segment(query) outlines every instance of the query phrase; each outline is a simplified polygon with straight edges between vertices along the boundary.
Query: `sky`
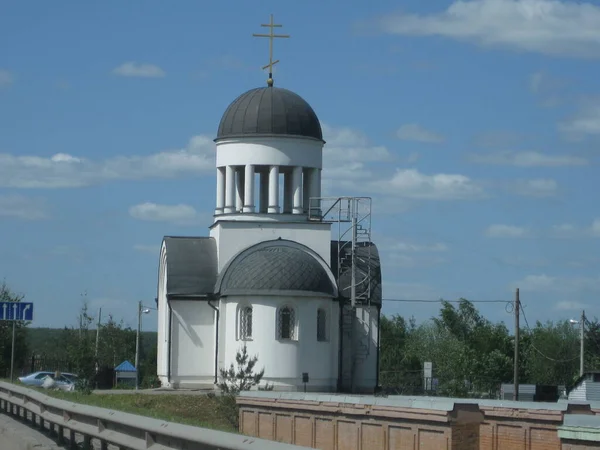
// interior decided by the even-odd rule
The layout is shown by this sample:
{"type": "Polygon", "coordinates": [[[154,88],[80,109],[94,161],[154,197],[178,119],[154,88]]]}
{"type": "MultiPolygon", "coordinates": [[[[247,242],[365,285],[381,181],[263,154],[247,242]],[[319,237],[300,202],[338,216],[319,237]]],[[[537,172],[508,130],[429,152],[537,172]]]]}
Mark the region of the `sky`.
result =
{"type": "MultiPolygon", "coordinates": [[[[600,171],[600,4],[582,1],[534,0],[407,1],[343,2],[225,1],[221,2],[136,0],[92,2],[3,0],[0,4],[0,247],[0,276],[12,290],[34,304],[34,326],[74,326],[84,298],[95,315],[98,309],[135,327],[138,301],[154,306],[160,243],[165,235],[206,236],[215,206],[215,137],[220,118],[230,102],[246,90],[265,85],[268,41],[252,37],[272,15],[291,38],[275,41],[275,85],[293,90],[309,102],[321,120],[325,138],[323,182],[324,196],[361,195],[373,198],[373,238],[381,250],[385,313],[425,320],[439,312],[438,299],[512,302],[517,286],[528,323],[577,318],[585,308],[588,317],[600,316],[600,171]]],[[[508,303],[476,303],[489,320],[513,322],[508,303]]],[[[144,318],[143,329],[157,329],[154,311],[144,318]]]]}

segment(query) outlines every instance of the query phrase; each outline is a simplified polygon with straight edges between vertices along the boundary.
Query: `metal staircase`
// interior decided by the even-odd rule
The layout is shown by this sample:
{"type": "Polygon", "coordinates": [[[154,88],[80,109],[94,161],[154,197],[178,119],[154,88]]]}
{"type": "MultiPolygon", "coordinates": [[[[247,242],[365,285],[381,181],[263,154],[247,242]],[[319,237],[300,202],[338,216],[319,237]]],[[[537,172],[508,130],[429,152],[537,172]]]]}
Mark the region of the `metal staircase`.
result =
{"type": "Polygon", "coordinates": [[[353,393],[356,368],[369,357],[371,346],[371,295],[372,291],[371,234],[371,197],[323,197],[309,199],[309,220],[327,222],[338,225],[331,230],[337,233],[337,252],[335,269],[338,283],[339,295],[344,300],[340,304],[342,311],[341,339],[342,349],[342,389],[353,393]],[[363,320],[367,309],[367,320],[363,320]]]}

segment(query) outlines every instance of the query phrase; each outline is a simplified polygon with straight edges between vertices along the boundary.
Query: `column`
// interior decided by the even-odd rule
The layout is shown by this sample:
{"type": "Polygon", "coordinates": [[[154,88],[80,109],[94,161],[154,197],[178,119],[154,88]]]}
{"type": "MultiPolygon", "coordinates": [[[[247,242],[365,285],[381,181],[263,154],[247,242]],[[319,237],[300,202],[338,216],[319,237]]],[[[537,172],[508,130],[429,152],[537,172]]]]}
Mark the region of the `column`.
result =
{"type": "Polygon", "coordinates": [[[283,213],[290,214],[292,213],[293,197],[293,186],[292,182],[293,172],[286,172],[284,175],[284,180],[283,203],[283,213]]]}
{"type": "Polygon", "coordinates": [[[259,211],[261,214],[265,214],[268,212],[269,192],[269,172],[260,172],[260,181],[259,192],[260,198],[259,211]]]}
{"type": "Polygon", "coordinates": [[[303,191],[302,197],[303,203],[303,208],[305,213],[308,213],[309,208],[310,186],[310,170],[312,169],[307,168],[303,168],[303,179],[302,183],[303,191]]]}
{"type": "Polygon", "coordinates": [[[226,166],[226,172],[225,176],[226,180],[226,198],[225,202],[224,213],[233,213],[235,208],[235,171],[233,166],[226,166]]]}
{"type": "Polygon", "coordinates": [[[244,168],[239,166],[236,170],[236,212],[242,212],[244,205],[244,194],[245,184],[244,180],[245,176],[244,168]]]}
{"type": "Polygon", "coordinates": [[[244,199],[243,212],[248,213],[254,213],[255,211],[254,197],[255,183],[255,171],[254,166],[249,164],[245,166],[245,174],[244,199]]]}
{"type": "Polygon", "coordinates": [[[279,166],[271,166],[269,174],[269,194],[268,213],[279,213],[280,209],[279,204],[279,166]]]}
{"type": "MultiPolygon", "coordinates": [[[[315,198],[320,197],[320,169],[312,168],[309,173],[310,184],[309,189],[311,198],[315,198]]],[[[316,200],[312,200],[310,207],[311,209],[310,214],[314,216],[320,216],[320,202],[316,200]]]]}
{"type": "Polygon", "coordinates": [[[215,215],[223,214],[224,210],[225,202],[225,168],[221,167],[217,167],[217,174],[216,197],[216,204],[215,215]]]}
{"type": "Polygon", "coordinates": [[[302,167],[293,167],[292,183],[293,203],[293,214],[303,214],[303,197],[302,174],[302,167]]]}

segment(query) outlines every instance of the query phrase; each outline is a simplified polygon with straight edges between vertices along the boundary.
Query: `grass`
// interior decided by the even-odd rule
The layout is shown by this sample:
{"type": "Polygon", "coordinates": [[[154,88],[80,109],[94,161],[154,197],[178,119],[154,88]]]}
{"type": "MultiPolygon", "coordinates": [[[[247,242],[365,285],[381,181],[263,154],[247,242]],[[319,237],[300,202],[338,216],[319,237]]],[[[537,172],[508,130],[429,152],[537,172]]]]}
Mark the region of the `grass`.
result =
{"type": "Polygon", "coordinates": [[[159,395],[137,394],[91,394],[87,395],[75,392],[52,391],[40,388],[35,390],[51,397],[63,400],[125,412],[172,422],[229,432],[237,433],[237,409],[229,398],[218,396],[194,395],[177,395],[163,394],[159,395]]]}

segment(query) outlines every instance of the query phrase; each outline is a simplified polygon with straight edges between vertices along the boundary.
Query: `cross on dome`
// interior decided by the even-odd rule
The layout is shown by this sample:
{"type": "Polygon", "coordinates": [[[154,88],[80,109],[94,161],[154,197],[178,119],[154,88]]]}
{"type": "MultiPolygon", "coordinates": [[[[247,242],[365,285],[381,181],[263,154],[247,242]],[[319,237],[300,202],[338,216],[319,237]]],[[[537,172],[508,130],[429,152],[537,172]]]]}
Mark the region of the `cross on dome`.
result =
{"type": "Polygon", "coordinates": [[[273,85],[273,79],[272,72],[273,66],[279,62],[279,60],[273,61],[273,42],[275,38],[289,38],[289,35],[274,34],[274,28],[280,28],[283,26],[280,24],[275,24],[274,22],[273,13],[270,16],[270,24],[261,24],[261,27],[265,27],[270,28],[269,34],[253,34],[253,37],[264,37],[269,38],[269,64],[262,67],[263,70],[269,68],[269,77],[267,81],[267,86],[272,87],[273,85]]]}

